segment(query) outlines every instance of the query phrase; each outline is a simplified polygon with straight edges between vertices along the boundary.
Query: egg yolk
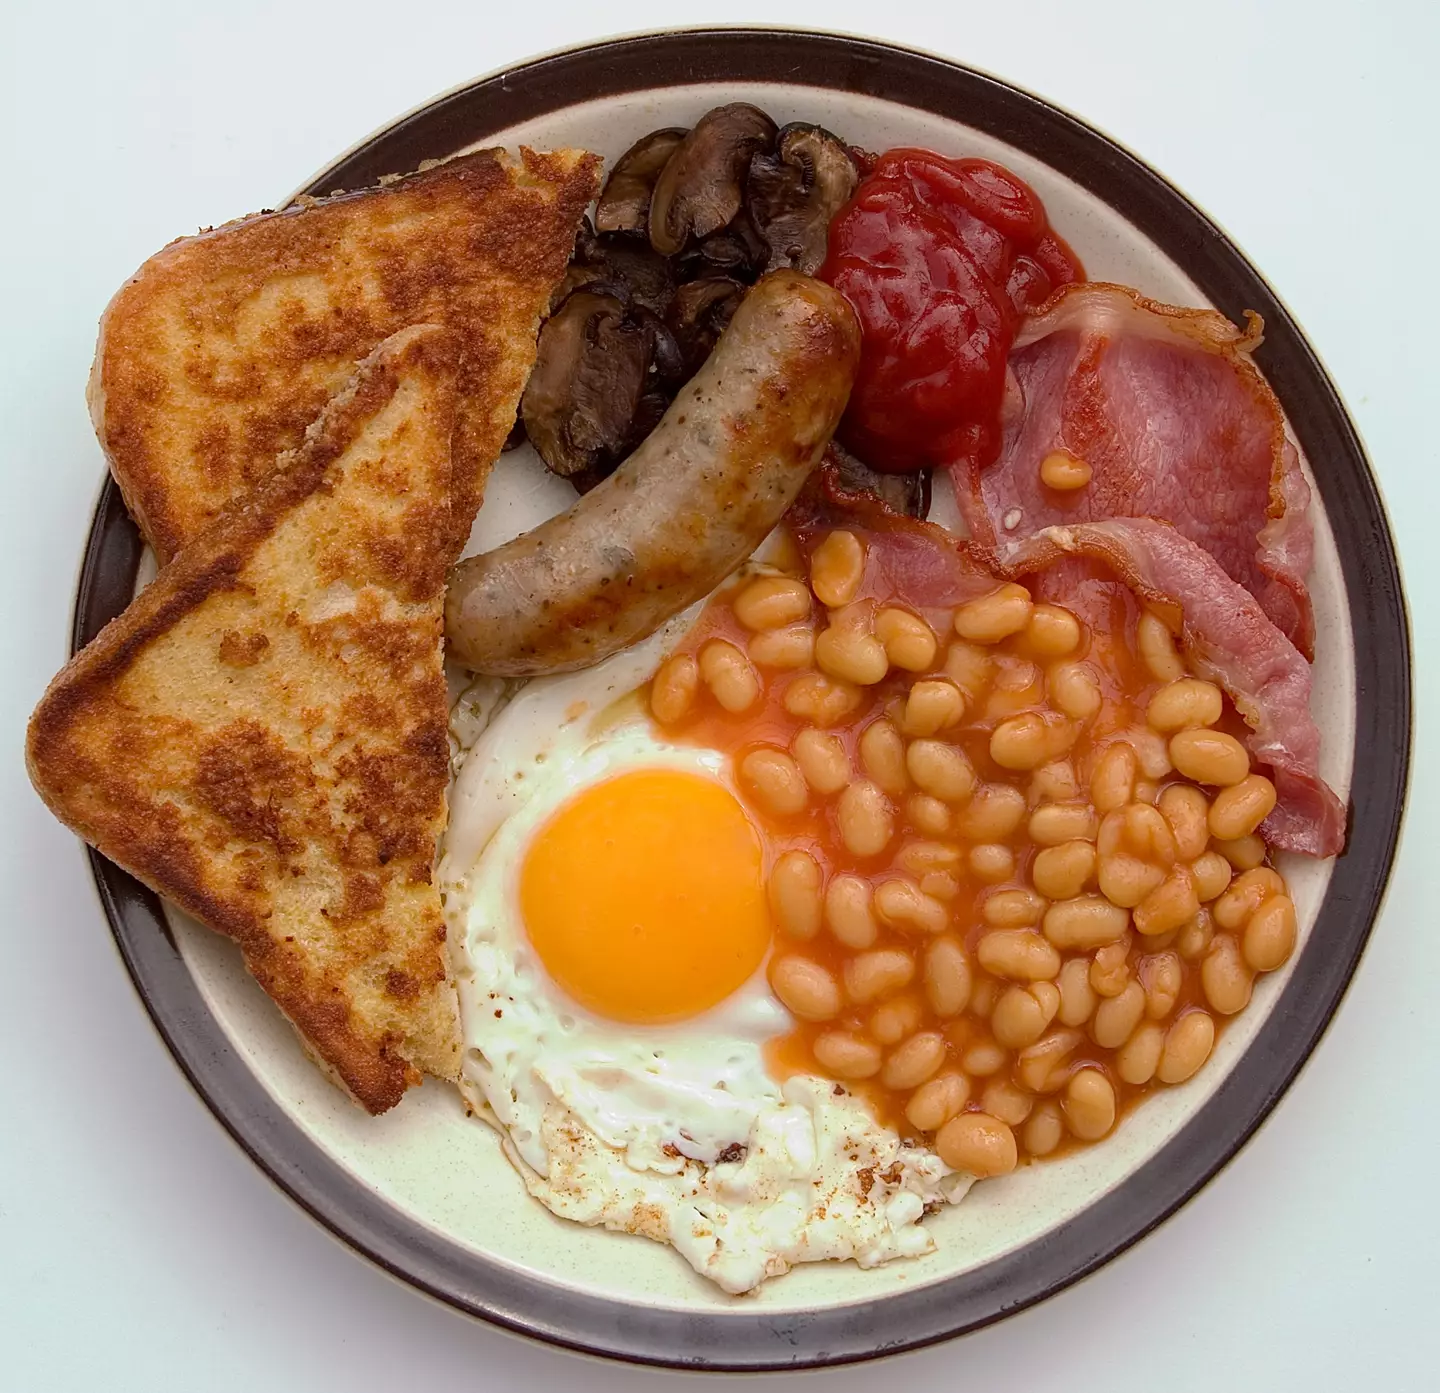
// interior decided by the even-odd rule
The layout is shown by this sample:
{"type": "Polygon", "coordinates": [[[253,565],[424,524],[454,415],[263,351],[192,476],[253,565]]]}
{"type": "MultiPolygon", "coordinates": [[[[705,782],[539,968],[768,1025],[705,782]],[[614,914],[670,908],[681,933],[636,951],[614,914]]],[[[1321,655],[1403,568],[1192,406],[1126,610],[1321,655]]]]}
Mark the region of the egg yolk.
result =
{"type": "Polygon", "coordinates": [[[642,770],[621,775],[582,791],[566,803],[537,833],[520,869],[520,902],[528,936],[550,976],[573,998],[595,1013],[624,1022],[657,1024],[687,1018],[716,1005],[745,982],[760,965],[771,939],[763,882],[759,837],[734,797],[722,786],[698,774],[672,770],[642,770]]]}

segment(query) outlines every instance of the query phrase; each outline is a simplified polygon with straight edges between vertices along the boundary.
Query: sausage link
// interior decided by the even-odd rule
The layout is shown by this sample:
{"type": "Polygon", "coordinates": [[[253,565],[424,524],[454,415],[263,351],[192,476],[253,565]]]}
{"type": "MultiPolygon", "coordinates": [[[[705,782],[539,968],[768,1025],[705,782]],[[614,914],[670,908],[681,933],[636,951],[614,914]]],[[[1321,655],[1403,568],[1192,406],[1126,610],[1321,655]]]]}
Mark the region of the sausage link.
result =
{"type": "Polygon", "coordinates": [[[765,275],[748,293],[702,369],[681,391],[656,428],[616,472],[564,513],[501,547],[463,561],[449,575],[445,629],[452,654],[478,673],[524,676],[586,668],[654,633],[664,622],[707,594],[755,550],[794,500],[843,414],[858,363],[861,331],[845,297],[823,283],[788,270],[765,275]]]}

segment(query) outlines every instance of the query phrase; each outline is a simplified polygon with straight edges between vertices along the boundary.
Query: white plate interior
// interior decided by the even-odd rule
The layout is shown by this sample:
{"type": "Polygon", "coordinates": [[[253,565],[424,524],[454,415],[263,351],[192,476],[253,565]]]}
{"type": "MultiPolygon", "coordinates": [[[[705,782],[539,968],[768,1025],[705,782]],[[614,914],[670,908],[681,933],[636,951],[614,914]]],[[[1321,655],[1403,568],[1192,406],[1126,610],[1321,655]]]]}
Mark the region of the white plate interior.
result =
{"type": "MultiPolygon", "coordinates": [[[[966,1272],[1045,1234],[1124,1181],[1180,1129],[1215,1090],[1263,1024],[1290,974],[1288,968],[1260,980],[1250,1007],[1226,1028],[1211,1060],[1192,1082],[1152,1096],[1102,1145],[976,1186],[962,1204],[928,1220],[938,1251],[864,1272],[849,1264],[805,1265],[745,1298],[731,1298],[692,1272],[674,1251],[646,1240],[579,1227],[557,1219],[528,1196],[489,1128],[466,1114],[456,1091],[432,1080],[380,1120],[368,1118],[330,1085],[304,1056],[293,1032],[246,972],[234,944],[171,912],[176,939],[207,1003],[239,1054],[301,1130],[376,1193],[410,1217],[490,1260],[532,1273],[550,1283],[626,1302],[721,1313],[738,1308],[779,1312],[869,1301],[966,1272]]],[[[1064,174],[970,127],[876,99],[803,87],[762,84],[727,84],[667,89],[591,102],[507,130],[485,145],[585,146],[612,160],[640,135],[659,126],[687,125],[720,101],[752,100],[778,120],[820,121],[853,142],[878,151],[904,143],[998,160],[1025,178],[1042,197],[1056,227],[1081,256],[1092,279],[1118,280],[1160,300],[1189,305],[1208,303],[1183,271],[1135,228],[1064,174]]],[[[1310,580],[1318,636],[1312,711],[1324,735],[1322,774],[1343,798],[1350,787],[1355,679],[1349,617],[1334,540],[1316,497],[1316,564],[1310,580]]],[[[492,546],[569,504],[570,486],[545,474],[528,447],[501,458],[472,538],[472,550],[492,546]]],[[[1282,863],[1299,911],[1302,950],[1329,881],[1331,864],[1288,856],[1282,863]]]]}

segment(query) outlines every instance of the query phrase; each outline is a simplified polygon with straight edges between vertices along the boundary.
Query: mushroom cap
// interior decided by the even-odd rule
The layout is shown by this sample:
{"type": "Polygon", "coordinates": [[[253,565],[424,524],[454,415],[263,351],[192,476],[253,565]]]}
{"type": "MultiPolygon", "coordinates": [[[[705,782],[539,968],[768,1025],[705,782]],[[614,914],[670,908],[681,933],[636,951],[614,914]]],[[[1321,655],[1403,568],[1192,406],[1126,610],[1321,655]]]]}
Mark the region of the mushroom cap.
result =
{"type": "Polygon", "coordinates": [[[853,195],[859,181],[859,171],[847,145],[831,132],[817,124],[793,123],[779,131],[774,154],[758,153],[751,162],[746,189],[746,204],[752,219],[770,247],[768,270],[788,266],[812,276],[825,260],[830,222],[853,195]]]}
{"type": "Polygon", "coordinates": [[[617,160],[601,192],[596,207],[595,226],[598,232],[646,233],[652,194],[656,180],[674,152],[687,135],[685,128],[663,128],[649,133],[636,142],[617,160]]]}

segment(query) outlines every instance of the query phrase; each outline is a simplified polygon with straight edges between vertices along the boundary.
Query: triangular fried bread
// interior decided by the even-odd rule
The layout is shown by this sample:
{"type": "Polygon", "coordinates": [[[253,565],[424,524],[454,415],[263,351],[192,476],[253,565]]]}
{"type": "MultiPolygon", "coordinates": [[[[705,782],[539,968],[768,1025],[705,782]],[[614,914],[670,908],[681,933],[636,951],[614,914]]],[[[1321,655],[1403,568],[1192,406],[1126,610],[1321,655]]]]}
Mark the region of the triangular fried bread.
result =
{"type": "Polygon", "coordinates": [[[457,1009],[445,962],[443,916],[431,871],[444,821],[448,758],[442,648],[443,581],[458,547],[451,504],[458,342],[445,328],[421,324],[387,338],[313,424],[299,448],[201,534],[55,678],[31,720],[26,751],[32,781],[53,812],[100,851],[199,920],[237,940],[252,973],[294,1023],[308,1047],[371,1113],[387,1110],[424,1071],[453,1079],[460,1063],[457,1009]]]}
{"type": "Polygon", "coordinates": [[[518,160],[498,150],[475,151],[367,191],[302,202],[281,212],[255,215],[173,243],[149,259],[113,298],[103,317],[88,396],[97,434],[133,517],[163,565],[232,501],[269,472],[278,454],[299,444],[307,428],[367,354],[391,333],[420,322],[454,328],[461,356],[455,457],[457,525],[467,528],[515,415],[515,407],[535,357],[538,324],[570,257],[581,214],[595,192],[599,158],[579,149],[540,153],[523,149],[518,160]]]}

